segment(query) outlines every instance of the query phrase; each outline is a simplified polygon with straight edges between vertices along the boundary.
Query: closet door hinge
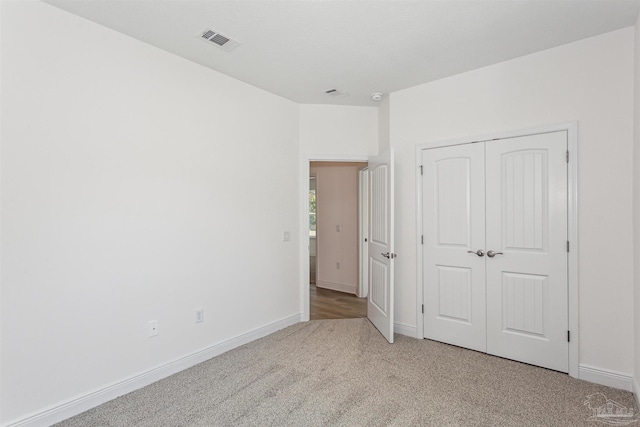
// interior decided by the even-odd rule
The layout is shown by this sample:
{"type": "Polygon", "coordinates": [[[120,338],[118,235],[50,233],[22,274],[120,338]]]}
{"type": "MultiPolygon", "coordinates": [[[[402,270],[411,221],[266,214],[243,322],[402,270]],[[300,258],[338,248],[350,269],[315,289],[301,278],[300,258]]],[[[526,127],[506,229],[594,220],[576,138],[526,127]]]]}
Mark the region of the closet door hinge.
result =
{"type": "Polygon", "coordinates": [[[570,244],[568,240],[566,243],[566,249],[567,253],[570,252],[570,244]]]}
{"type": "Polygon", "coordinates": [[[567,342],[570,342],[570,332],[568,329],[567,334],[567,342]]]}
{"type": "Polygon", "coordinates": [[[569,163],[569,161],[570,155],[568,149],[566,152],[566,162],[569,163]]]}
{"type": "Polygon", "coordinates": [[[421,235],[421,243],[423,246],[424,242],[424,237],[425,236],[421,235]]]}
{"type": "Polygon", "coordinates": [[[421,165],[419,166],[420,170],[420,175],[423,175],[423,166],[421,165]]]}
{"type": "Polygon", "coordinates": [[[424,304],[422,304],[421,309],[421,310],[424,315],[424,304]]]}

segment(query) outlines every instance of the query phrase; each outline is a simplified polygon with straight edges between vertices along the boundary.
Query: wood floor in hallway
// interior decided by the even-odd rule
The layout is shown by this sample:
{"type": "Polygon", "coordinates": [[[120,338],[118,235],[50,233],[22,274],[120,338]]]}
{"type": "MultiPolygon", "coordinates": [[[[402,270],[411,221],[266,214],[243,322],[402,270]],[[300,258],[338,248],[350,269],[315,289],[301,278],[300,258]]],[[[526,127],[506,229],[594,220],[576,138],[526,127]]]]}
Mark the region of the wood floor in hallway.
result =
{"type": "Polygon", "coordinates": [[[367,317],[367,298],[359,298],[352,294],[345,293],[321,288],[317,288],[314,284],[310,284],[310,320],[329,319],[334,319],[357,318],[367,317]]]}

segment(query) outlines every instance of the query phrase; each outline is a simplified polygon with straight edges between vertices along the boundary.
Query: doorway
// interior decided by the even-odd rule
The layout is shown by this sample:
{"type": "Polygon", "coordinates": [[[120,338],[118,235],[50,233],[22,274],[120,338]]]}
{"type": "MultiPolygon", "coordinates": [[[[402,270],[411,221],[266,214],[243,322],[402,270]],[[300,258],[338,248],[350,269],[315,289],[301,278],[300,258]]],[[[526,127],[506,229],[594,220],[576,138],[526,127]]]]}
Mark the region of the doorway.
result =
{"type": "Polygon", "coordinates": [[[367,299],[361,297],[361,246],[362,200],[361,189],[362,169],[367,167],[367,162],[347,162],[313,161],[309,164],[309,293],[310,320],[367,317],[367,299]]]}

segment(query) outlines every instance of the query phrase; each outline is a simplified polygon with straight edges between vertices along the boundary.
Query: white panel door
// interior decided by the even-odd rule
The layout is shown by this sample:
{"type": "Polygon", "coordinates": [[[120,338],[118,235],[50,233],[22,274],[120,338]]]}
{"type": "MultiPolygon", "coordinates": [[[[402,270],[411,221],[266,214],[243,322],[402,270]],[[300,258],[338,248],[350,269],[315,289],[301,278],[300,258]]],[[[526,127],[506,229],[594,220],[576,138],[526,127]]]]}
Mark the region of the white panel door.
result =
{"type": "Polygon", "coordinates": [[[394,221],[393,174],[393,151],[388,151],[369,159],[370,183],[370,211],[368,257],[369,281],[368,306],[368,318],[373,324],[390,343],[394,342],[393,314],[394,304],[394,234],[393,225],[394,221]]]}
{"type": "Polygon", "coordinates": [[[423,177],[423,214],[424,246],[423,254],[424,330],[425,337],[564,372],[568,371],[568,332],[567,183],[567,132],[555,132],[426,150],[422,151],[423,177]]]}
{"type": "Polygon", "coordinates": [[[567,165],[566,160],[567,134],[563,131],[500,140],[486,143],[486,256],[487,296],[487,352],[493,354],[565,372],[568,372],[568,344],[567,339],[568,323],[567,240],[567,165]]]}
{"type": "Polygon", "coordinates": [[[427,338],[486,352],[485,258],[484,253],[485,242],[484,157],[484,147],[482,143],[423,150],[423,208],[424,248],[423,254],[424,300],[424,334],[427,338]]]}

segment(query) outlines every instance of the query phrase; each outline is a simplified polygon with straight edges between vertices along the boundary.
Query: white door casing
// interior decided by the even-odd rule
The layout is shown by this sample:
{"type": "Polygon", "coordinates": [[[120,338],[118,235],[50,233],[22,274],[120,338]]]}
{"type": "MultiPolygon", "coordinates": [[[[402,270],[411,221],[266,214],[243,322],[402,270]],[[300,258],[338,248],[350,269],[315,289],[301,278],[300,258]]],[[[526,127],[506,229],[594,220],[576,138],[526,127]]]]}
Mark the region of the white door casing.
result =
{"type": "Polygon", "coordinates": [[[369,174],[368,167],[359,171],[359,237],[359,281],[358,298],[366,298],[368,295],[368,248],[369,216],[369,174]]]}
{"type": "Polygon", "coordinates": [[[424,269],[424,283],[429,284],[424,290],[424,335],[429,338],[481,351],[486,351],[485,293],[484,222],[485,207],[484,202],[484,150],[482,144],[469,144],[435,149],[423,150],[424,175],[423,179],[424,269]]]}
{"type": "Polygon", "coordinates": [[[424,337],[430,338],[565,372],[569,369],[567,334],[568,327],[568,270],[566,246],[568,239],[568,191],[566,154],[567,150],[567,131],[558,131],[427,150],[422,151],[423,178],[422,187],[422,210],[424,239],[423,258],[424,337]],[[484,250],[482,258],[466,251],[484,250]],[[486,325],[486,333],[482,333],[482,324],[486,325]]]}
{"type": "Polygon", "coordinates": [[[393,151],[391,150],[369,159],[370,188],[369,207],[370,205],[368,259],[369,281],[368,303],[368,317],[371,322],[390,343],[394,343],[394,243],[394,194],[393,151]]]}

